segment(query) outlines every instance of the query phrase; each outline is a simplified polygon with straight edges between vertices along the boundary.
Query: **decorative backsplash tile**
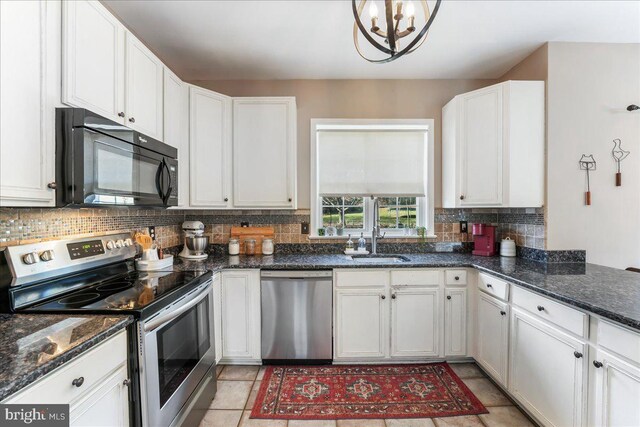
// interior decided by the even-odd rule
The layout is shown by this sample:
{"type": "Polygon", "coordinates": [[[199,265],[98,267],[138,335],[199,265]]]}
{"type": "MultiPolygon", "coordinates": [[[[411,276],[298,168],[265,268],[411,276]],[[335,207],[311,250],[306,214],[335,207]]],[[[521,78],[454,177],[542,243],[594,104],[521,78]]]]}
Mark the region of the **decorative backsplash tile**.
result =
{"type": "MultiPolygon", "coordinates": [[[[205,234],[209,236],[211,244],[225,245],[228,241],[231,227],[245,221],[254,226],[274,226],[276,244],[314,245],[345,244],[343,239],[310,240],[307,235],[301,234],[301,223],[310,221],[309,210],[299,210],[294,212],[274,211],[161,210],[157,209],[112,208],[98,209],[54,209],[2,208],[0,212],[0,247],[28,243],[33,241],[102,235],[111,233],[143,230],[149,226],[155,226],[159,244],[165,248],[182,244],[181,223],[186,220],[199,220],[205,224],[205,234]]],[[[419,241],[415,237],[399,238],[387,238],[380,242],[389,245],[400,243],[417,244],[422,251],[447,251],[468,249],[470,245],[462,243],[472,242],[473,235],[460,233],[459,221],[467,221],[470,227],[472,223],[489,223],[498,227],[498,240],[509,236],[519,246],[535,249],[545,249],[544,213],[542,209],[435,209],[435,237],[419,241]]]]}

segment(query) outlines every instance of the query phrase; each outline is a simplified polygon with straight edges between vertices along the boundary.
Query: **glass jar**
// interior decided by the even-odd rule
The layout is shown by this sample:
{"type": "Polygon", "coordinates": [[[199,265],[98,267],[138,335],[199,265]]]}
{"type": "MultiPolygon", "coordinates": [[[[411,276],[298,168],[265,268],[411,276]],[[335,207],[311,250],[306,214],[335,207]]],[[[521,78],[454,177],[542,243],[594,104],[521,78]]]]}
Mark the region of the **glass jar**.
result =
{"type": "Polygon", "coordinates": [[[230,238],[228,245],[228,249],[229,255],[238,255],[240,252],[240,245],[238,239],[232,238],[231,240],[230,238]]]}
{"type": "Polygon", "coordinates": [[[255,250],[256,240],[254,239],[247,239],[244,241],[245,251],[245,255],[255,255],[255,250]]]}
{"type": "Polygon", "coordinates": [[[265,255],[272,255],[274,252],[274,244],[272,239],[267,238],[262,241],[262,254],[265,255]]]}

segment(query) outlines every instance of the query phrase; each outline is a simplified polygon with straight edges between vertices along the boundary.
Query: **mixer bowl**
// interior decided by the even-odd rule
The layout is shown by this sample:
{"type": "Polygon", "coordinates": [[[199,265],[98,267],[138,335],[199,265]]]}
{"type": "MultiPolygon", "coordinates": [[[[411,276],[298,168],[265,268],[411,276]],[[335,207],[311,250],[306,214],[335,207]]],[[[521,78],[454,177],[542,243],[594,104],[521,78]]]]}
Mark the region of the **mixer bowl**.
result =
{"type": "Polygon", "coordinates": [[[202,255],[207,248],[209,243],[209,238],[206,236],[194,236],[190,237],[188,235],[185,239],[185,244],[189,250],[195,252],[195,255],[202,255]]]}

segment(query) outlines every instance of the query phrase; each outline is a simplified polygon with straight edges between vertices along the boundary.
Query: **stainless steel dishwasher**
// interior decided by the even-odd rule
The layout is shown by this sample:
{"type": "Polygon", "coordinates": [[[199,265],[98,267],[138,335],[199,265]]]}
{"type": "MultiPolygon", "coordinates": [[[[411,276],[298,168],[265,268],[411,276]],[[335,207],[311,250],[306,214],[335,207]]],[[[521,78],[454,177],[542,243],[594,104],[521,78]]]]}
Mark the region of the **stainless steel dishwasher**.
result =
{"type": "Polygon", "coordinates": [[[262,336],[262,362],[272,364],[292,362],[301,363],[315,363],[332,362],[332,271],[261,271],[262,336]]]}

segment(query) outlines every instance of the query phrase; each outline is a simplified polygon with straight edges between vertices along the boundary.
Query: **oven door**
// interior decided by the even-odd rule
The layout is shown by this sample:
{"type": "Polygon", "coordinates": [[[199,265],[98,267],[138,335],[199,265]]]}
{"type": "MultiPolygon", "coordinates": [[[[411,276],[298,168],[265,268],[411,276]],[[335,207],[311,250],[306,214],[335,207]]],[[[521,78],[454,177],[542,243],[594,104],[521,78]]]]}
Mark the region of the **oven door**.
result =
{"type": "Polygon", "coordinates": [[[210,281],[185,296],[153,317],[140,323],[141,353],[141,392],[143,425],[158,427],[169,426],[179,413],[215,362],[213,330],[213,292],[210,281]]]}
{"type": "Polygon", "coordinates": [[[177,205],[177,160],[147,149],[86,128],[76,130],[83,133],[83,186],[82,203],[94,205],[128,205],[164,207],[177,205]]]}

